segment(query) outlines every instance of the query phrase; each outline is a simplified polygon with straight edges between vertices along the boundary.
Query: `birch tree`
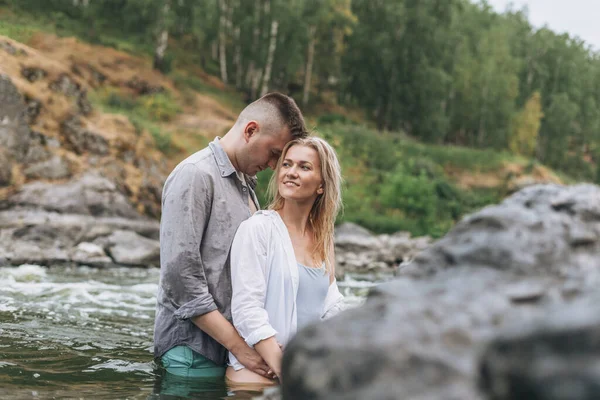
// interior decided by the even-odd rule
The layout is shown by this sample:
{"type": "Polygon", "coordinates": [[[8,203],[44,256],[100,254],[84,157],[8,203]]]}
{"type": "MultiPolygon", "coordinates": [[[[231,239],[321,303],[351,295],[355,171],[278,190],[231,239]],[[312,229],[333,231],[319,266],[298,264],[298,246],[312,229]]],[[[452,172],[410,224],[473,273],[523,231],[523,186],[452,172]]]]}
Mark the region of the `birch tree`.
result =
{"type": "Polygon", "coordinates": [[[226,84],[228,83],[227,66],[226,48],[226,44],[227,36],[226,38],[227,26],[227,17],[228,9],[227,5],[226,0],[219,0],[220,11],[219,36],[219,62],[220,68],[221,80],[226,84]]]}
{"type": "Polygon", "coordinates": [[[166,69],[165,60],[165,56],[168,45],[169,32],[168,28],[169,22],[170,0],[164,0],[161,12],[159,18],[157,39],[154,53],[153,68],[160,71],[164,72],[166,69]]]}

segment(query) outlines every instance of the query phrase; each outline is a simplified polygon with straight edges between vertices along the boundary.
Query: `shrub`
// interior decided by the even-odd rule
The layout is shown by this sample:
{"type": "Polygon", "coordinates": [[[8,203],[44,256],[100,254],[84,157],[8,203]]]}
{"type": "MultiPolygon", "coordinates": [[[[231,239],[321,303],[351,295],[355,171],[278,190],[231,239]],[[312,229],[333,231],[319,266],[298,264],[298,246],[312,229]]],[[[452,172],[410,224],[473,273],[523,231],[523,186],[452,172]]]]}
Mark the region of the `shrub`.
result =
{"type": "Polygon", "coordinates": [[[157,148],[164,154],[168,154],[174,150],[174,148],[171,136],[167,133],[163,133],[160,129],[154,126],[150,126],[149,131],[153,138],[155,142],[157,148]]]}
{"type": "Polygon", "coordinates": [[[177,104],[168,94],[162,93],[155,94],[142,97],[139,101],[139,106],[142,112],[146,114],[151,119],[155,121],[167,122],[173,119],[181,110],[177,104]]]}

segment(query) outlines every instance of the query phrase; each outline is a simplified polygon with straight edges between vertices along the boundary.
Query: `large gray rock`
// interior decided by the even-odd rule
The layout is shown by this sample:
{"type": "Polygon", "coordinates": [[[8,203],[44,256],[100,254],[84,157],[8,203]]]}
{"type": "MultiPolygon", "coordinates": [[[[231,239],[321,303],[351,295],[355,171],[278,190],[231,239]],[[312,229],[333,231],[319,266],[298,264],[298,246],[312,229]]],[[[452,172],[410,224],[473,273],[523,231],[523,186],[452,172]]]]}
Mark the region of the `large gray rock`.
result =
{"type": "MultiPolygon", "coordinates": [[[[507,381],[506,362],[514,366],[520,344],[515,343],[505,360],[498,356],[506,347],[494,339],[506,332],[531,332],[533,321],[545,320],[549,314],[569,316],[584,303],[600,316],[600,302],[590,301],[600,282],[600,188],[591,184],[569,187],[545,185],[525,188],[498,205],[488,207],[464,219],[442,239],[416,257],[409,265],[401,269],[399,279],[374,289],[363,307],[346,312],[333,319],[301,331],[286,349],[283,365],[283,399],[404,399],[459,400],[540,398],[547,399],[588,399],[590,385],[578,392],[579,385],[569,386],[568,361],[574,359],[591,367],[592,361],[585,363],[581,355],[587,351],[597,355],[597,347],[589,341],[580,348],[565,346],[548,351],[554,364],[541,357],[520,375],[530,377],[527,384],[540,385],[545,381],[534,378],[553,364],[567,389],[567,397],[510,397],[518,392],[496,389],[507,381]],[[485,392],[478,389],[479,359],[488,342],[491,347],[481,369],[487,374],[481,384],[485,392]],[[571,351],[579,356],[566,356],[571,351]]],[[[582,325],[563,318],[562,339],[578,333],[582,325]]],[[[533,335],[529,345],[548,346],[547,339],[533,335]]],[[[573,382],[590,382],[595,375],[574,378],[573,382]]],[[[520,377],[511,375],[514,383],[520,377]]]]}
{"type": "Polygon", "coordinates": [[[143,266],[160,266],[160,247],[158,241],[142,237],[136,233],[131,231],[120,230],[114,232],[106,238],[99,239],[95,242],[102,244],[115,262],[122,265],[143,266]]]}
{"type": "Polygon", "coordinates": [[[398,265],[413,258],[421,251],[430,245],[430,237],[411,238],[410,233],[406,232],[399,232],[392,235],[375,235],[368,230],[356,224],[349,222],[345,222],[336,227],[335,234],[336,271],[337,277],[343,277],[346,272],[360,273],[375,272],[393,272],[398,265]]]}
{"type": "Polygon", "coordinates": [[[131,205],[126,197],[118,191],[114,183],[94,172],[89,172],[79,178],[63,184],[54,184],[43,182],[34,182],[23,186],[19,192],[9,200],[12,206],[18,206],[43,209],[47,211],[54,211],[62,213],[68,213],[108,217],[115,216],[137,219],[141,218],[139,214],[131,205]]]}

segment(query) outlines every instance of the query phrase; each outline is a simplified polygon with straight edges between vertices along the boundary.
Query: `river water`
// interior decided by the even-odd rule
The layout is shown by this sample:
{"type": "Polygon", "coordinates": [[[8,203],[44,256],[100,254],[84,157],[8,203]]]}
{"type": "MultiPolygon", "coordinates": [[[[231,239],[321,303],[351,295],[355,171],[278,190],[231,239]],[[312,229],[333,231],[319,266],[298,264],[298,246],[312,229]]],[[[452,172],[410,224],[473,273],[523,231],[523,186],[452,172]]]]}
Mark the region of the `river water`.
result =
{"type": "MultiPolygon", "coordinates": [[[[233,392],[221,380],[189,383],[175,382],[162,378],[155,368],[152,359],[152,339],[156,289],[159,275],[158,269],[125,268],[101,269],[82,267],[43,267],[35,265],[24,265],[17,267],[0,267],[0,399],[163,399],[192,398],[196,399],[253,398],[257,393],[233,392]]],[[[372,278],[349,277],[338,284],[347,301],[354,306],[361,304],[370,287],[375,285],[372,278]]]]}

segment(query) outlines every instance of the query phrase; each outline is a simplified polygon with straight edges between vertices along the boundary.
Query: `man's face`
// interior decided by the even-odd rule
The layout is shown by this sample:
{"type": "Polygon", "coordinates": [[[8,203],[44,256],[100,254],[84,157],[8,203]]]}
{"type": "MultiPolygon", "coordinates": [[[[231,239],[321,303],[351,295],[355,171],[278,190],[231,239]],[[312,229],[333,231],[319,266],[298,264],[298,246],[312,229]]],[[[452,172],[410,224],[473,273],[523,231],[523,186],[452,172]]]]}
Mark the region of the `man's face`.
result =
{"type": "Polygon", "coordinates": [[[267,132],[259,130],[253,133],[248,139],[244,159],[239,166],[242,171],[250,176],[255,175],[259,172],[267,168],[274,170],[281,155],[282,151],[285,146],[292,138],[288,130],[286,129],[276,132],[267,132]]]}

